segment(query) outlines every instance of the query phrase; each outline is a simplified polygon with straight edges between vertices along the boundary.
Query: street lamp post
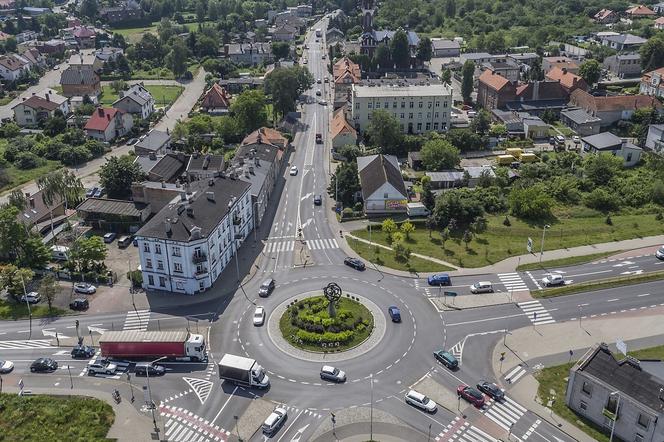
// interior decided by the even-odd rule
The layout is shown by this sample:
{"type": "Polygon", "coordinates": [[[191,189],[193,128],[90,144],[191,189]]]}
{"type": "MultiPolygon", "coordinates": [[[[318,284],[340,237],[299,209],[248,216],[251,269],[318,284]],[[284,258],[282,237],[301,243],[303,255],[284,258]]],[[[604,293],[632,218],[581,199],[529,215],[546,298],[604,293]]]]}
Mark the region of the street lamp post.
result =
{"type": "Polygon", "coordinates": [[[551,227],[551,226],[547,224],[543,226],[543,231],[541,243],[541,248],[539,262],[541,264],[543,254],[543,250],[545,237],[546,230],[551,227]]]}
{"type": "MultiPolygon", "coordinates": [[[[155,414],[154,412],[155,408],[155,405],[152,398],[151,394],[151,390],[149,378],[150,378],[149,373],[149,367],[146,367],[146,371],[147,385],[150,404],[149,403],[150,407],[152,413],[153,423],[155,430],[156,433],[158,433],[155,414]]],[[[151,366],[156,363],[168,357],[164,356],[152,361],[149,365],[151,366]]]]}
{"type": "Polygon", "coordinates": [[[31,338],[32,328],[32,320],[31,309],[30,304],[28,300],[25,284],[24,279],[22,274],[21,276],[21,280],[25,299],[29,315],[29,336],[28,340],[32,339],[31,338]]]}
{"type": "Polygon", "coordinates": [[[67,367],[69,375],[70,381],[70,383],[71,387],[69,388],[73,389],[73,378],[72,378],[70,366],[68,365],[67,367]]]}
{"type": "Polygon", "coordinates": [[[615,412],[611,430],[610,438],[609,442],[612,442],[614,434],[616,421],[618,417],[620,403],[621,397],[619,393],[619,391],[615,391],[609,394],[612,396],[617,395],[617,400],[615,412]]]}
{"type": "Polygon", "coordinates": [[[238,441],[242,442],[242,438],[240,437],[238,424],[239,418],[239,416],[238,415],[234,415],[233,417],[235,421],[235,427],[238,439],[238,441]]]}
{"type": "Polygon", "coordinates": [[[373,441],[373,374],[371,374],[370,377],[370,387],[371,391],[370,406],[370,440],[373,441]]]}

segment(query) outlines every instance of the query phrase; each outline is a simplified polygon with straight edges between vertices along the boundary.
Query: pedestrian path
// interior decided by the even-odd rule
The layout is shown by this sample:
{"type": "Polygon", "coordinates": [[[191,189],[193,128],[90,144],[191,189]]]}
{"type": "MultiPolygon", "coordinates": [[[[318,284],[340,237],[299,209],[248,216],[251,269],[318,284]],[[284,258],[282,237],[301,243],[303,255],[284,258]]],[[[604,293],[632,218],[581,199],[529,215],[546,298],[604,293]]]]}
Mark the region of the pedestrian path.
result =
{"type": "Polygon", "coordinates": [[[453,442],[457,441],[474,442],[498,442],[498,440],[478,428],[473,426],[460,417],[456,417],[434,440],[438,442],[453,442]]]}
{"type": "Polygon", "coordinates": [[[502,284],[504,285],[507,291],[520,291],[529,290],[528,287],[519,274],[515,272],[510,273],[500,273],[497,275],[502,284]]]}
{"type": "Polygon", "coordinates": [[[556,322],[551,316],[549,312],[544,308],[539,300],[521,302],[517,304],[526,315],[531,322],[535,325],[541,325],[548,324],[556,322]]]}
{"type": "Polygon", "coordinates": [[[133,330],[146,331],[148,327],[149,320],[150,314],[150,310],[133,310],[128,312],[124,323],[123,330],[133,330]]]}
{"type": "Polygon", "coordinates": [[[185,409],[178,407],[174,407],[167,405],[159,406],[160,415],[166,420],[165,427],[164,440],[169,441],[186,441],[209,442],[214,441],[218,442],[227,440],[231,432],[217,426],[185,409]]]}
{"type": "Polygon", "coordinates": [[[515,383],[528,372],[526,370],[523,366],[519,365],[518,365],[510,371],[504,376],[505,381],[509,384],[513,384],[515,383]]]}
{"type": "Polygon", "coordinates": [[[508,397],[505,397],[504,401],[499,402],[492,400],[488,401],[488,405],[482,411],[486,416],[501,427],[508,431],[527,411],[524,407],[508,397]]]}
{"type": "MultiPolygon", "coordinates": [[[[297,240],[282,240],[278,241],[268,242],[265,247],[265,253],[277,253],[290,252],[294,251],[297,240]]],[[[332,238],[333,239],[313,239],[305,240],[304,242],[310,250],[336,249],[340,248],[336,239],[332,238]]]]}
{"type": "Polygon", "coordinates": [[[47,348],[51,347],[50,343],[52,343],[50,339],[40,339],[36,340],[24,340],[4,341],[0,341],[0,350],[24,350],[40,348],[47,348]]]}
{"type": "Polygon", "coordinates": [[[335,238],[331,239],[320,239],[306,240],[307,245],[310,250],[331,249],[335,249],[340,248],[335,238]]]}

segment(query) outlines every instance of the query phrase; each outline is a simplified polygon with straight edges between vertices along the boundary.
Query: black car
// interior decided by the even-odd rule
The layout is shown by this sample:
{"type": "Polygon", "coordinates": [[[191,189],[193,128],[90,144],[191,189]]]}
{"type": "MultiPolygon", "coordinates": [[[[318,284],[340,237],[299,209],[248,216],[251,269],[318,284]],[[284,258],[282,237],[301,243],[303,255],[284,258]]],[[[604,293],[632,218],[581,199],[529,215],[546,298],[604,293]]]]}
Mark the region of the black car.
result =
{"type": "Polygon", "coordinates": [[[51,372],[56,370],[59,364],[54,360],[50,358],[39,358],[32,363],[30,367],[30,372],[51,372]]]}
{"type": "Polygon", "coordinates": [[[314,205],[318,206],[322,205],[322,197],[321,195],[317,195],[315,196],[314,197],[314,205]]]}
{"type": "Polygon", "coordinates": [[[75,310],[86,310],[89,308],[89,304],[87,299],[77,298],[79,299],[74,299],[69,305],[70,309],[75,310]]]}
{"type": "Polygon", "coordinates": [[[487,381],[480,381],[477,385],[477,389],[486,394],[495,400],[500,401],[504,400],[505,396],[503,390],[498,387],[495,383],[491,383],[487,381]]]}
{"type": "Polygon", "coordinates": [[[359,259],[358,258],[346,257],[344,260],[344,264],[353,268],[361,271],[365,270],[365,264],[359,259]]]}
{"type": "Polygon", "coordinates": [[[90,346],[79,345],[73,348],[71,352],[71,358],[78,358],[87,359],[92,357],[95,353],[95,349],[90,346]]]}

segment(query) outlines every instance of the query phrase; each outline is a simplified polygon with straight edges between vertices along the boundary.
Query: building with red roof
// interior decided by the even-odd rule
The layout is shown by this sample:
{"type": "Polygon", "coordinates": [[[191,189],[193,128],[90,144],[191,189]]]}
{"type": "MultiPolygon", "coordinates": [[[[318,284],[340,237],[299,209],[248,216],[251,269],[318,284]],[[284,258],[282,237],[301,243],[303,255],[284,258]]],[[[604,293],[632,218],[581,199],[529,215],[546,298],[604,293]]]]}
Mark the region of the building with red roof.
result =
{"type": "Polygon", "coordinates": [[[559,82],[566,91],[567,93],[571,93],[577,89],[588,90],[588,84],[579,76],[570,72],[565,68],[554,67],[545,75],[546,79],[559,82]]]}
{"type": "Polygon", "coordinates": [[[201,110],[210,114],[223,114],[228,113],[230,105],[231,95],[226,91],[227,90],[215,82],[212,87],[205,93],[201,105],[201,110]]]}
{"type": "Polygon", "coordinates": [[[133,119],[132,115],[122,110],[113,108],[107,108],[99,107],[93,114],[85,125],[84,130],[89,137],[99,141],[108,142],[125,135],[130,131],[133,126],[133,119]]]}
{"type": "Polygon", "coordinates": [[[651,17],[655,16],[656,14],[653,10],[648,7],[644,5],[636,5],[629,8],[624,13],[632,18],[636,18],[651,17]]]}
{"type": "Polygon", "coordinates": [[[495,72],[487,69],[480,76],[478,82],[477,102],[483,107],[488,110],[500,108],[503,108],[506,103],[515,101],[516,97],[516,86],[506,78],[495,72]]]}

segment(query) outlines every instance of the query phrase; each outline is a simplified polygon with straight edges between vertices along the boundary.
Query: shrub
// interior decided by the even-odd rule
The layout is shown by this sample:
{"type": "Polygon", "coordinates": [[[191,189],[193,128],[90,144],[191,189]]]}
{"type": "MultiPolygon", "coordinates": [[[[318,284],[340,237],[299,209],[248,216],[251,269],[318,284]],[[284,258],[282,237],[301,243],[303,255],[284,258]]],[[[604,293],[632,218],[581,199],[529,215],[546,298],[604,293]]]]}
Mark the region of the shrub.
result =
{"type": "Polygon", "coordinates": [[[19,152],[16,156],[14,161],[14,165],[18,168],[23,170],[32,169],[38,167],[42,160],[38,156],[31,152],[19,152]]]}
{"type": "Polygon", "coordinates": [[[313,333],[303,330],[298,330],[297,334],[297,338],[303,342],[310,344],[318,344],[316,345],[334,343],[338,342],[344,344],[353,339],[355,333],[352,331],[345,331],[337,333],[326,332],[324,333],[313,333]]]}
{"type": "Polygon", "coordinates": [[[508,216],[505,216],[505,218],[503,222],[503,225],[508,227],[512,225],[511,224],[510,220],[508,216]]]}

